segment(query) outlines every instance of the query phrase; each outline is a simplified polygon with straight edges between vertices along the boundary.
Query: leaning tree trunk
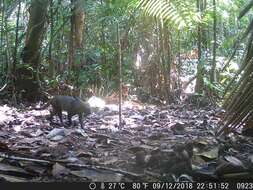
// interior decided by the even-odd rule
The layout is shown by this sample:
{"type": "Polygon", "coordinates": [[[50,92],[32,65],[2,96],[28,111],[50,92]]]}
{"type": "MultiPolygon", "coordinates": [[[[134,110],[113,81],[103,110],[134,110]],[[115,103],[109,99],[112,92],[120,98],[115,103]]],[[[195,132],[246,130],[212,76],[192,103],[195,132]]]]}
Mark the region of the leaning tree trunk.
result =
{"type": "Polygon", "coordinates": [[[16,69],[16,78],[15,82],[16,88],[21,94],[22,92],[22,97],[31,101],[36,100],[39,94],[40,85],[39,84],[38,74],[38,70],[40,63],[40,51],[42,43],[46,20],[47,10],[49,4],[49,0],[32,0],[30,9],[29,14],[30,12],[28,27],[26,34],[25,46],[24,46],[22,54],[23,65],[16,69]]]}

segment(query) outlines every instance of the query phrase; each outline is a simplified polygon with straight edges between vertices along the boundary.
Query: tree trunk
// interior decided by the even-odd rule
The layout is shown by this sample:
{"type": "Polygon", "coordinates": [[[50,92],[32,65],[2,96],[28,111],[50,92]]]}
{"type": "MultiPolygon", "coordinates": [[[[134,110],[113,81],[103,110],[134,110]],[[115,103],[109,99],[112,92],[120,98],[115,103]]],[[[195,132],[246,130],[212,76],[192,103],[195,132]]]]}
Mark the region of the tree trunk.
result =
{"type": "Polygon", "coordinates": [[[212,66],[210,79],[213,84],[214,81],[215,83],[217,79],[216,76],[216,47],[217,41],[216,30],[217,24],[216,9],[216,0],[213,0],[213,57],[212,66]]]}
{"type": "Polygon", "coordinates": [[[85,13],[83,9],[83,0],[71,0],[71,8],[72,6],[71,13],[71,30],[70,35],[69,54],[69,69],[71,69],[77,71],[79,74],[79,66],[74,64],[75,60],[75,56],[76,52],[77,49],[81,49],[82,47],[83,36],[84,24],[85,13]]]}
{"type": "MultiPolygon", "coordinates": [[[[198,42],[198,58],[197,73],[197,77],[195,89],[195,92],[201,94],[203,91],[203,84],[204,86],[203,77],[203,71],[202,54],[202,27],[200,23],[198,26],[198,33],[197,38],[198,42]]],[[[198,11],[202,14],[202,1],[204,0],[197,0],[197,7],[198,11]]]]}
{"type": "Polygon", "coordinates": [[[53,0],[50,0],[50,26],[51,24],[50,31],[50,37],[48,55],[49,70],[49,74],[50,78],[53,78],[55,74],[54,63],[52,57],[52,53],[53,39],[54,25],[54,21],[53,16],[54,18],[53,11],[53,0]]]}
{"type": "MultiPolygon", "coordinates": [[[[168,98],[169,98],[168,100],[170,104],[172,102],[170,101],[174,101],[174,97],[172,97],[172,93],[173,94],[170,87],[171,87],[172,79],[172,73],[171,75],[173,60],[172,41],[172,38],[171,31],[169,31],[169,28],[166,28],[165,31],[165,36],[166,42],[165,40],[166,46],[165,44],[167,55],[167,64],[166,71],[168,75],[167,88],[168,98]]],[[[178,76],[178,79],[177,84],[180,84],[179,80],[180,80],[178,76]]]]}
{"type": "Polygon", "coordinates": [[[1,5],[1,36],[0,41],[1,53],[2,51],[3,44],[4,30],[4,23],[5,11],[4,0],[1,0],[0,7],[1,5]]]}
{"type": "MultiPolygon", "coordinates": [[[[61,73],[61,69],[64,65],[65,64],[61,64],[61,57],[62,43],[63,43],[62,40],[63,37],[62,37],[64,29],[64,25],[58,29],[58,31],[56,35],[56,39],[59,39],[55,41],[55,46],[54,46],[55,48],[54,49],[56,53],[56,57],[55,57],[57,60],[57,62],[54,62],[55,70],[55,74],[61,73]]],[[[63,0],[58,0],[57,3],[55,13],[55,20],[57,20],[61,19],[59,11],[60,5],[61,7],[61,1],[63,0]]],[[[66,19],[66,23],[67,21],[69,19],[66,19]]]]}
{"type": "Polygon", "coordinates": [[[32,0],[30,9],[30,13],[28,27],[26,36],[25,45],[21,56],[24,63],[24,65],[16,69],[16,76],[15,85],[18,91],[22,93],[23,97],[31,101],[36,100],[39,94],[39,88],[38,69],[40,62],[40,50],[43,39],[44,30],[46,21],[47,9],[49,4],[49,0],[32,0]]]}
{"type": "Polygon", "coordinates": [[[15,38],[15,45],[13,55],[13,63],[12,68],[13,66],[12,70],[14,74],[16,70],[17,58],[17,54],[18,44],[19,46],[18,41],[19,24],[20,10],[21,6],[21,1],[19,0],[18,7],[17,17],[16,21],[16,25],[15,38]]]}
{"type": "Polygon", "coordinates": [[[118,80],[119,84],[119,127],[123,126],[122,125],[122,59],[121,61],[122,57],[121,47],[120,36],[119,25],[117,22],[117,33],[118,49],[118,65],[119,71],[118,69],[119,75],[119,82],[118,80]]]}
{"type": "MultiPolygon", "coordinates": [[[[105,33],[105,29],[103,28],[105,28],[103,20],[101,23],[101,38],[103,46],[104,48],[106,44],[105,33]]],[[[106,65],[107,61],[106,56],[106,54],[103,50],[102,52],[101,59],[101,63],[104,65],[106,65]]]]}
{"type": "Polygon", "coordinates": [[[1,53],[0,51],[1,55],[0,53],[1,57],[1,63],[3,63],[3,59],[2,61],[3,56],[3,52],[4,48],[3,48],[4,32],[4,23],[5,11],[4,0],[1,0],[0,7],[1,5],[1,34],[0,43],[1,53]]]}
{"type": "Polygon", "coordinates": [[[70,33],[69,44],[69,55],[68,59],[69,57],[68,64],[68,72],[73,68],[74,56],[74,29],[75,28],[74,23],[74,4],[75,0],[71,0],[71,15],[70,19],[71,25],[70,33]]]}
{"type": "Polygon", "coordinates": [[[75,42],[75,47],[81,49],[83,46],[83,34],[85,23],[85,13],[83,9],[83,0],[75,0],[74,7],[74,20],[75,42]]]}
{"type": "Polygon", "coordinates": [[[157,44],[156,42],[157,48],[157,54],[156,61],[152,64],[150,66],[151,72],[153,72],[154,79],[151,91],[152,92],[151,95],[153,96],[157,96],[162,97],[162,84],[163,80],[161,72],[162,72],[162,69],[161,69],[163,62],[163,52],[162,46],[163,48],[162,41],[162,29],[161,24],[159,20],[156,20],[156,27],[157,33],[160,35],[157,35],[157,44]]]}
{"type": "MultiPolygon", "coordinates": [[[[205,52],[208,48],[208,28],[201,26],[202,38],[202,48],[204,51],[205,52]]],[[[203,13],[207,6],[207,0],[200,0],[200,8],[201,14],[203,13]]]]}
{"type": "Polygon", "coordinates": [[[167,26],[164,26],[162,22],[160,30],[161,40],[160,44],[162,49],[161,51],[162,53],[162,73],[164,77],[164,82],[163,86],[164,90],[164,97],[166,98],[166,102],[169,103],[170,101],[170,72],[171,54],[171,48],[169,38],[169,32],[167,26]]]}
{"type": "Polygon", "coordinates": [[[0,62],[1,60],[1,64],[3,64],[1,68],[2,69],[1,73],[4,73],[5,69],[5,67],[3,63],[4,63],[4,45],[3,40],[4,42],[4,33],[5,17],[5,4],[4,0],[1,0],[1,5],[0,3],[1,9],[1,34],[0,45],[1,51],[0,53],[1,57],[0,62]]]}
{"type": "Polygon", "coordinates": [[[181,73],[182,62],[181,59],[181,40],[180,29],[178,32],[178,68],[177,66],[178,72],[178,86],[179,84],[178,89],[179,87],[178,92],[179,97],[182,91],[182,84],[180,79],[181,73]]]}

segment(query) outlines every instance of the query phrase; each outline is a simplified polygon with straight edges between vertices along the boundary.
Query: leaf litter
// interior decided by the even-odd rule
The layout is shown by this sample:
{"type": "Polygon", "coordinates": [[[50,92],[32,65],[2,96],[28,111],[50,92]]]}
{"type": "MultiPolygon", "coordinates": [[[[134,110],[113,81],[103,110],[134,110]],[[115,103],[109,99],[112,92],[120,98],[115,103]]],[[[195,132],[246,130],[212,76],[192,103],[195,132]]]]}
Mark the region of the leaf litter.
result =
{"type": "MultiPolygon", "coordinates": [[[[84,127],[80,128],[77,117],[74,120],[72,126],[61,126],[59,120],[55,118],[54,125],[47,120],[49,110],[33,110],[34,105],[30,107],[23,106],[23,110],[5,105],[0,106],[0,181],[30,181],[34,182],[53,181],[112,181],[116,182],[123,181],[195,181],[206,180],[213,181],[222,179],[231,180],[238,178],[252,179],[253,157],[252,149],[253,145],[252,138],[243,136],[239,133],[233,133],[226,137],[216,137],[216,133],[220,119],[220,111],[212,107],[197,107],[189,104],[162,106],[152,106],[128,101],[123,104],[123,115],[124,125],[119,128],[117,105],[104,105],[104,108],[93,113],[84,119],[84,127]]],[[[68,116],[64,115],[65,122],[68,116]]]]}

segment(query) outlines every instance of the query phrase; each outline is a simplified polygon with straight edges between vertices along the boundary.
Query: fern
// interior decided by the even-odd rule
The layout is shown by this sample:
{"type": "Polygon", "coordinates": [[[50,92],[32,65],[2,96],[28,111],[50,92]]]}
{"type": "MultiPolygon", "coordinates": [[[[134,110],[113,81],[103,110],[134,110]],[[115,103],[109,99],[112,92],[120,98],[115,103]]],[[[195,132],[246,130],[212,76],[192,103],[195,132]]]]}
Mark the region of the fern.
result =
{"type": "Polygon", "coordinates": [[[177,26],[178,29],[182,29],[186,27],[190,27],[194,26],[193,22],[199,22],[200,20],[198,14],[197,14],[194,6],[185,1],[175,0],[169,0],[171,1],[165,0],[139,0],[136,5],[137,8],[140,8],[144,10],[144,13],[155,18],[160,19],[171,24],[175,26],[177,26]]]}

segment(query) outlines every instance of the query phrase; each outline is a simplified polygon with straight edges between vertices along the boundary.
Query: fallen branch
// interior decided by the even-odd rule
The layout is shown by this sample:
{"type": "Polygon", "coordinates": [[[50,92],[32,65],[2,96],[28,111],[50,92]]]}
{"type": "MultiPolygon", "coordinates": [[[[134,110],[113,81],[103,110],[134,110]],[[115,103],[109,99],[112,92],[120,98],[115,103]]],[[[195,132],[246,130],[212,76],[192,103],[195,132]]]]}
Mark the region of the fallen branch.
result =
{"type": "Polygon", "coordinates": [[[3,89],[7,86],[7,82],[0,90],[0,91],[5,90],[3,89]]]}
{"type": "Polygon", "coordinates": [[[47,164],[52,164],[52,162],[50,161],[38,159],[29,158],[16,156],[5,154],[7,153],[1,153],[0,151],[0,157],[2,158],[15,160],[22,161],[28,161],[40,163],[47,164]]]}
{"type": "Polygon", "coordinates": [[[104,170],[108,171],[122,174],[126,176],[127,177],[135,179],[137,178],[141,178],[142,176],[142,175],[134,173],[121,170],[112,168],[106,168],[108,167],[90,165],[81,164],[77,164],[69,163],[65,161],[49,160],[36,159],[24,157],[15,156],[6,154],[7,153],[1,153],[0,151],[0,157],[2,158],[15,160],[20,161],[25,161],[36,162],[36,163],[52,165],[56,163],[60,163],[65,166],[67,167],[71,167],[86,168],[96,170],[104,170]]]}
{"type": "Polygon", "coordinates": [[[133,173],[134,172],[129,172],[118,169],[104,167],[102,166],[97,166],[82,164],[74,164],[70,163],[70,164],[65,165],[71,167],[86,168],[96,170],[105,170],[113,172],[122,174],[126,176],[127,177],[135,179],[139,178],[139,179],[144,175],[133,173]]]}

